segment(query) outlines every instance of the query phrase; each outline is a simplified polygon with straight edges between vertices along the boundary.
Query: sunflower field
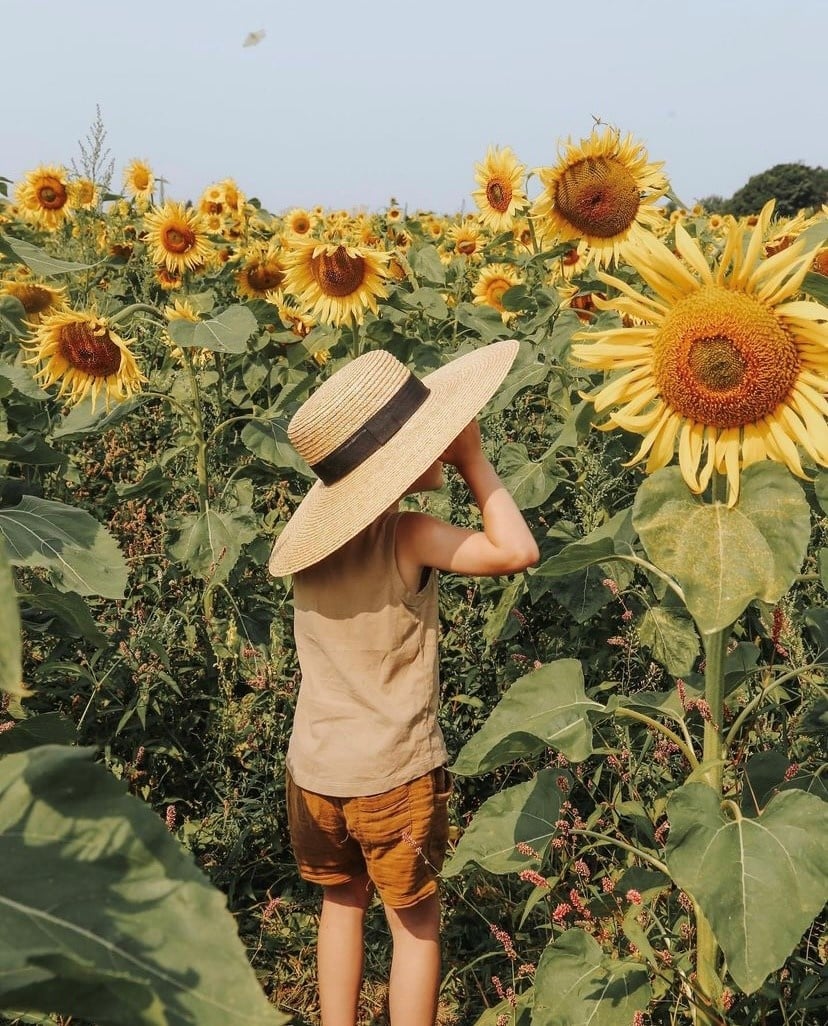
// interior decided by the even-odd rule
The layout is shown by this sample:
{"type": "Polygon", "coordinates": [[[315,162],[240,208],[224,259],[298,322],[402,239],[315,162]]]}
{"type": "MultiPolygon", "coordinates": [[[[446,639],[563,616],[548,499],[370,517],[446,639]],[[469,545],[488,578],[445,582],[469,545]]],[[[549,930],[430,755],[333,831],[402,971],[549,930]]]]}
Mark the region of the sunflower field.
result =
{"type": "MultiPolygon", "coordinates": [[[[444,215],[391,203],[378,213],[296,208],[272,215],[229,178],[208,186],[195,202],[167,199],[149,164],[135,159],[123,171],[123,190],[53,164],[0,183],[0,1010],[6,1022],[148,1026],[318,1024],[314,955],[320,895],[298,878],[287,838],[283,763],[299,679],[292,634],[290,579],[270,579],[265,568],[272,543],[314,478],[287,441],[288,419],[321,380],[367,349],[386,348],[420,375],[473,347],[506,337],[522,343],[511,373],[480,417],[486,450],[528,520],[542,553],[538,566],[506,579],[441,579],[441,721],[456,778],[449,857],[443,869],[443,970],[438,1021],[443,1026],[823,1026],[828,1019],[828,800],[826,742],[828,727],[828,207],[779,218],[770,204],[743,219],[683,207],[640,141],[599,123],[586,139],[563,141],[549,166],[529,171],[509,148],[492,148],[475,168],[474,212],[444,215]]],[[[384,1024],[390,939],[380,905],[369,908],[361,1023],[384,1024]]],[[[461,478],[451,477],[443,491],[404,500],[461,525],[480,523],[461,478]]]]}

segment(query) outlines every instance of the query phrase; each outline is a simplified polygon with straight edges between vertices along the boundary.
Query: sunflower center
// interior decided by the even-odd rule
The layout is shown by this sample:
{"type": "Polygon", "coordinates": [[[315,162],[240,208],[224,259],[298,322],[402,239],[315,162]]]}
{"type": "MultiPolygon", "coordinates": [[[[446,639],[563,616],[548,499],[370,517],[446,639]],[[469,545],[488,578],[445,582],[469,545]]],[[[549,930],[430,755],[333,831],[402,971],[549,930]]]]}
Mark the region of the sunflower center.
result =
{"type": "Polygon", "coordinates": [[[297,217],[293,222],[293,230],[298,234],[304,234],[308,232],[310,228],[310,224],[307,218],[301,217],[297,217]]]}
{"type": "Polygon", "coordinates": [[[196,241],[195,233],[185,225],[170,225],[163,228],[162,237],[164,248],[169,252],[181,254],[186,252],[192,248],[196,241]]]}
{"type": "Polygon", "coordinates": [[[472,255],[476,251],[477,245],[477,240],[472,239],[461,240],[457,245],[457,251],[464,255],[472,255]]]}
{"type": "Polygon", "coordinates": [[[616,159],[608,157],[587,157],[565,168],[556,187],[555,202],[561,214],[582,234],[602,238],[611,238],[625,231],[633,224],[640,205],[640,195],[635,179],[628,169],[616,159]]]}
{"type": "Polygon", "coordinates": [[[144,168],[138,168],[133,173],[133,183],[136,189],[140,191],[147,189],[149,184],[149,174],[144,168]]]}
{"type": "Polygon", "coordinates": [[[692,344],[688,356],[688,365],[697,382],[712,392],[725,392],[738,386],[744,377],[746,364],[740,353],[727,338],[718,337],[699,339],[692,344]]]}
{"type": "Polygon", "coordinates": [[[53,294],[48,290],[35,285],[22,285],[13,289],[12,294],[21,302],[27,314],[40,314],[49,308],[53,301],[53,294]]]}
{"type": "Polygon", "coordinates": [[[75,369],[91,376],[104,378],[117,373],[121,364],[122,352],[110,339],[108,333],[97,334],[88,323],[75,322],[62,325],[60,329],[58,349],[62,357],[75,369]]]}
{"type": "Polygon", "coordinates": [[[65,204],[68,198],[66,189],[58,179],[51,177],[45,177],[37,190],[38,199],[41,206],[45,209],[54,210],[61,209],[65,204]]]}
{"type": "Polygon", "coordinates": [[[365,278],[365,262],[363,257],[359,255],[350,256],[341,244],[333,253],[322,253],[311,259],[311,267],[315,282],[324,294],[333,297],[344,297],[350,295],[361,286],[365,278]]]}
{"type": "Polygon", "coordinates": [[[285,278],[284,272],[278,267],[272,264],[259,264],[249,269],[247,275],[248,283],[253,290],[264,293],[280,286],[285,278]]]}
{"type": "Polygon", "coordinates": [[[679,301],[669,312],[654,342],[653,374],[665,403],[681,416],[698,423],[724,428],[736,427],[755,422],[772,413],[788,396],[799,375],[800,359],[795,341],[772,311],[752,296],[717,285],[708,285],[679,301]]]}
{"type": "Polygon", "coordinates": [[[501,213],[507,212],[512,199],[512,188],[507,184],[497,180],[493,180],[488,183],[486,187],[486,197],[491,207],[501,213]]]}

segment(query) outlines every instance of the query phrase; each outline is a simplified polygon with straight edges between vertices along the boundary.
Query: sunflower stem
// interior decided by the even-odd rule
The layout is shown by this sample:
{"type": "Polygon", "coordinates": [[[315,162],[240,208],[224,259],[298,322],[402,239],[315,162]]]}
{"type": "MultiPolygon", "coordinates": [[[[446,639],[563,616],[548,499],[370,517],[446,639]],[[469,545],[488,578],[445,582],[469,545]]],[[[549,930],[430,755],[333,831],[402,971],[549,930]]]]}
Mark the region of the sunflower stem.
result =
{"type": "Polygon", "coordinates": [[[360,354],[361,350],[359,329],[357,323],[356,318],[352,316],[351,321],[352,345],[352,355],[355,360],[360,354]]]}
{"type": "MultiPolygon", "coordinates": [[[[708,635],[702,635],[705,653],[705,696],[707,707],[705,714],[701,774],[706,783],[713,788],[720,803],[723,796],[723,767],[724,745],[723,731],[724,691],[724,665],[727,642],[730,634],[728,627],[708,635]]],[[[719,973],[719,947],[711,926],[698,905],[695,905],[697,938],[696,967],[699,990],[715,1008],[721,995],[722,985],[719,973]]],[[[714,1021],[705,1009],[696,1008],[696,1026],[710,1026],[714,1021]]]]}
{"type": "MultiPolygon", "coordinates": [[[[193,399],[193,433],[195,437],[195,455],[198,486],[197,490],[199,514],[206,515],[209,505],[209,478],[207,460],[207,442],[205,437],[199,384],[189,349],[183,349],[183,353],[193,399]]],[[[211,586],[207,586],[203,594],[202,603],[205,619],[209,623],[213,620],[213,598],[211,586]]]]}
{"type": "Polygon", "coordinates": [[[145,312],[153,314],[160,321],[164,321],[165,319],[162,313],[154,306],[144,303],[136,303],[124,307],[115,314],[108,317],[109,324],[113,325],[127,319],[129,317],[138,312],[145,312]]]}

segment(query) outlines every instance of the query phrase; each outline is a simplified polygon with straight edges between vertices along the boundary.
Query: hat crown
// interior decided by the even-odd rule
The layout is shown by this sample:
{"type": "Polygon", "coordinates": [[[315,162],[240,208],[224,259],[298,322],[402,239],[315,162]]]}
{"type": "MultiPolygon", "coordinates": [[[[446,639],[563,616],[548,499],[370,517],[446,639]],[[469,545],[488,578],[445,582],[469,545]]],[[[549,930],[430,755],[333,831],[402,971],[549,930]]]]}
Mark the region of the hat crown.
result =
{"type": "Polygon", "coordinates": [[[360,356],[344,366],[322,384],[301,406],[291,420],[287,429],[290,442],[307,463],[314,465],[335,450],[348,439],[370,418],[385,406],[411,376],[411,372],[390,353],[382,350],[374,350],[360,356]]]}

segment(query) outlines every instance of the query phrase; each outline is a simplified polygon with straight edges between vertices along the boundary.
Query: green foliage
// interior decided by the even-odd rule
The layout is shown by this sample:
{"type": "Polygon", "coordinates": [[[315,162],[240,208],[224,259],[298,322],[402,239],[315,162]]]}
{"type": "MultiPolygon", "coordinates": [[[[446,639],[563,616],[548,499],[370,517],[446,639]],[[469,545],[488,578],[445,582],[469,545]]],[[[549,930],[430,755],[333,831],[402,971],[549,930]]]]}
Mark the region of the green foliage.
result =
{"type": "Polygon", "coordinates": [[[750,178],[745,185],[735,192],[726,205],[728,211],[736,216],[741,216],[758,213],[768,200],[775,199],[777,212],[784,216],[793,216],[802,209],[818,208],[828,200],[828,170],[821,167],[812,168],[800,162],[778,164],[765,171],[750,178]]]}
{"type": "MultiPolygon", "coordinates": [[[[419,374],[492,338],[518,337],[522,349],[511,374],[481,417],[486,450],[522,506],[543,554],[538,567],[510,579],[474,580],[447,574],[441,579],[441,723],[460,782],[452,810],[454,846],[445,867],[445,969],[440,1012],[445,1023],[625,1024],[643,1009],[653,1026],[694,1019],[701,1026],[822,1026],[826,1010],[823,832],[828,538],[828,474],[801,487],[775,462],[748,467],[734,508],[689,492],[675,467],[646,478],[625,466],[634,449],[625,432],[592,433],[593,406],[581,397],[595,383],[566,360],[573,332],[607,313],[560,306],[570,283],[550,279],[564,251],[518,247],[509,233],[486,241],[481,261],[507,260],[524,278],[503,296],[505,313],[472,301],[479,265],[434,244],[423,219],[405,218],[406,245],[385,298],[359,323],[292,331],[268,299],[241,294],[237,274],[250,250],[276,239],[275,221],[260,209],[220,242],[223,258],[183,277],[181,291],[202,320],[166,320],[167,295],[147,255],[137,205],[114,203],[50,234],[13,221],[0,241],[4,278],[55,276],[79,310],[94,304],[128,338],[149,381],[145,392],[111,407],[74,406],[37,386],[20,345],[31,329],[21,301],[0,296],[0,525],[12,564],[0,567],[0,678],[0,778],[14,780],[2,803],[10,822],[43,821],[53,839],[39,850],[29,832],[1,836],[0,867],[38,865],[37,887],[13,872],[14,900],[41,916],[53,859],[88,882],[97,872],[124,873],[115,902],[67,903],[93,933],[76,947],[59,940],[33,960],[7,939],[19,975],[50,988],[17,1003],[55,1011],[68,988],[74,1015],[104,1023],[117,1002],[131,1023],[151,1021],[161,1000],[179,1006],[173,1021],[195,1021],[197,1002],[233,963],[252,980],[230,939],[237,926],[265,998],[251,997],[251,1022],[265,1000],[311,1023],[317,1013],[312,965],[318,914],[316,894],[297,876],[285,824],[284,756],[298,685],[288,582],[269,579],[264,568],[274,538],[311,483],[310,472],[286,441],[288,418],[320,381],[369,347],[386,347],[419,374]],[[143,927],[137,940],[112,924],[134,895],[133,866],[146,866],[152,894],[180,896],[128,910],[143,927]],[[200,968],[173,949],[172,930],[180,922],[192,937],[223,935],[200,968]],[[104,984],[90,949],[99,936],[121,947],[104,984]],[[786,867],[777,853],[757,867],[758,838],[773,835],[792,852],[786,867]],[[147,948],[165,962],[139,980],[134,962],[147,948]],[[205,986],[167,987],[187,965],[205,986]]],[[[369,909],[364,1017],[380,1023],[389,943],[380,911],[369,909]]],[[[451,474],[443,492],[406,500],[466,527],[480,524],[463,483],[451,474]]],[[[598,280],[589,268],[570,280],[583,297],[596,292],[598,280]]],[[[803,290],[820,299],[823,277],[813,271],[803,290]]],[[[382,239],[399,230],[376,216],[370,226],[382,239]]]]}
{"type": "Polygon", "coordinates": [[[745,818],[732,804],[722,809],[715,792],[704,784],[690,783],[674,792],[669,804],[671,831],[666,860],[674,879],[695,899],[710,922],[727,959],[729,974],[747,994],[757,990],[773,970],[779,968],[828,899],[828,806],[822,799],[795,790],[774,795],[756,818],[745,818]]]}
{"type": "Polygon", "coordinates": [[[0,1006],[84,1017],[115,1026],[161,1026],[165,1024],[276,1024],[287,1021],[268,1005],[250,969],[222,896],[169,835],[162,821],[93,760],[91,749],[43,745],[0,759],[0,901],[5,929],[0,937],[0,1006]]]}

